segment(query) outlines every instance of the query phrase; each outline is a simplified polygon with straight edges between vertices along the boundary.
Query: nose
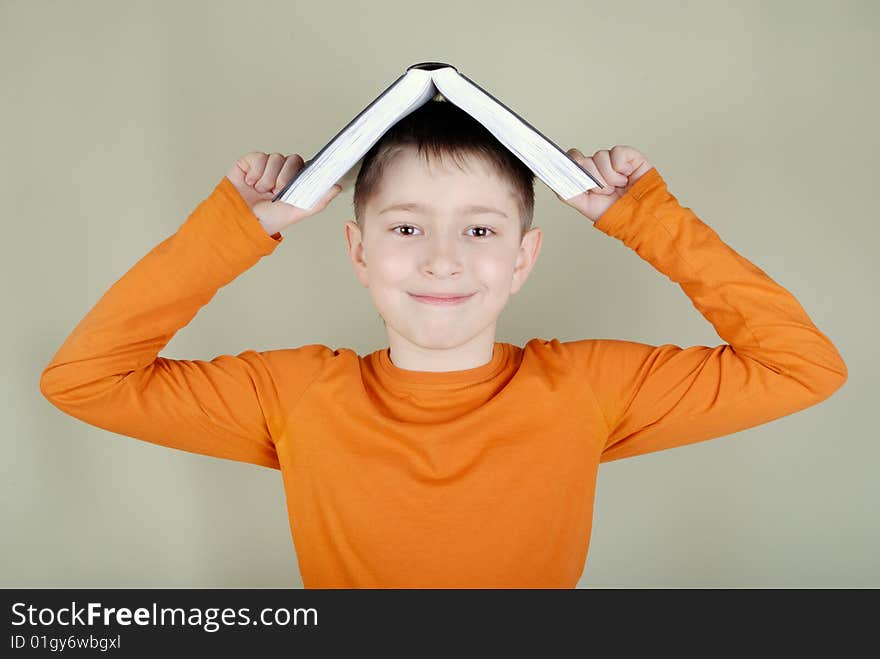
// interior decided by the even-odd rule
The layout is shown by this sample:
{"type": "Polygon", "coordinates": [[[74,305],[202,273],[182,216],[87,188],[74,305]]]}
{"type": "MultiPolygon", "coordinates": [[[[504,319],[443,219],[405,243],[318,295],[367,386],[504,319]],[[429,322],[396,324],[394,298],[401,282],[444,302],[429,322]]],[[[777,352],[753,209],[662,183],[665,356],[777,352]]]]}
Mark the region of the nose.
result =
{"type": "Polygon", "coordinates": [[[462,260],[460,248],[454,238],[434,237],[427,246],[422,268],[425,273],[438,277],[448,277],[460,273],[462,269],[462,260]]]}

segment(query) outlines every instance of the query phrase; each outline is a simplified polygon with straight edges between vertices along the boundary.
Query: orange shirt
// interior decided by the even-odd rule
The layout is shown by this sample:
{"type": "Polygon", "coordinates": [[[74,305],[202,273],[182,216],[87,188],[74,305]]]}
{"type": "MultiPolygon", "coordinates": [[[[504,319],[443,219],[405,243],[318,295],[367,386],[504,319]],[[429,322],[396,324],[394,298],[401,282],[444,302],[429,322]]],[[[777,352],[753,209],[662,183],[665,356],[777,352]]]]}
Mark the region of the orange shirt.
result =
{"type": "Polygon", "coordinates": [[[604,462],[723,436],[797,412],[827,398],[845,382],[848,370],[832,342],[814,325],[794,296],[723,242],[716,233],[671,194],[656,167],[642,176],[593,226],[624,243],[680,287],[726,343],[714,347],[654,345],[611,339],[557,340],[531,339],[522,347],[496,341],[491,362],[477,368],[447,372],[420,372],[396,368],[384,348],[362,357],[350,349],[319,345],[219,356],[209,361],[167,359],[156,355],[220,289],[277,248],[284,238],[267,234],[226,176],[171,237],[162,241],[112,285],[70,334],[42,374],[40,390],[54,406],[77,419],[119,434],[183,450],[280,469],[300,572],[305,588],[506,588],[574,588],[582,573],[588,548],[598,465],[604,462]]]}

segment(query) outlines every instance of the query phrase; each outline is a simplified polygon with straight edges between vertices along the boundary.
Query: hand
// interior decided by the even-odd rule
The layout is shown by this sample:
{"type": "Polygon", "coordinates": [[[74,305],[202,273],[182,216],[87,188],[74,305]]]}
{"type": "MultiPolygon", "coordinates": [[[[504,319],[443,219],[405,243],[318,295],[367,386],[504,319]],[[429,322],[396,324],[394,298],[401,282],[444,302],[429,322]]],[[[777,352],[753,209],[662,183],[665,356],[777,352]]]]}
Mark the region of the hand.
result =
{"type": "Polygon", "coordinates": [[[583,215],[595,223],[605,212],[633,186],[635,182],[653,167],[642,153],[632,147],[624,145],[617,145],[608,150],[601,150],[594,153],[592,157],[586,157],[578,148],[571,148],[566,153],[606,187],[602,189],[597,187],[566,200],[556,195],[562,202],[576,209],[583,215]]]}
{"type": "Polygon", "coordinates": [[[284,202],[271,202],[272,198],[306,165],[299,153],[286,157],[279,153],[266,154],[262,152],[254,151],[239,158],[226,176],[234,186],[268,233],[272,235],[308,217],[323,211],[327,206],[343,189],[339,184],[335,185],[310,209],[303,209],[284,202]]]}

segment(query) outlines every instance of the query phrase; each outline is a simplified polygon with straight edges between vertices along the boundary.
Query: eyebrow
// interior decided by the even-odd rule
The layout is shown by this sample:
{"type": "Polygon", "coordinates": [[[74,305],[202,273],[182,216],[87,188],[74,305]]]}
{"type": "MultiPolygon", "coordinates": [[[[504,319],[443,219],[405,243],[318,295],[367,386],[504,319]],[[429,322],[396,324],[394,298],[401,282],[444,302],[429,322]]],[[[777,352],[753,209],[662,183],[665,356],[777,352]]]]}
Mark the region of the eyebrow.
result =
{"type": "MultiPolygon", "coordinates": [[[[458,209],[458,211],[467,214],[490,213],[497,214],[506,218],[509,216],[507,214],[495,208],[479,205],[468,205],[458,209]]],[[[395,204],[387,207],[378,213],[379,214],[395,210],[403,210],[412,211],[420,213],[424,213],[428,210],[424,205],[412,202],[395,204]]]]}

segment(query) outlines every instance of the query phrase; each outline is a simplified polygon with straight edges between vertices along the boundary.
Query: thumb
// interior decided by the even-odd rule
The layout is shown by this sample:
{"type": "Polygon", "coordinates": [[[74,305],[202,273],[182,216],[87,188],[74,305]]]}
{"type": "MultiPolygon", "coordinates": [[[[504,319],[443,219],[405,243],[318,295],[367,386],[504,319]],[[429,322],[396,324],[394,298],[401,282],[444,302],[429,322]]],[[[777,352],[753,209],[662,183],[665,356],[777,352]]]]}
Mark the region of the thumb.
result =
{"type": "Polygon", "coordinates": [[[309,209],[305,209],[280,201],[263,200],[256,203],[253,207],[253,212],[261,221],[266,229],[272,232],[280,231],[308,217],[321,213],[342,190],[341,186],[336,184],[320,199],[309,209]]]}

